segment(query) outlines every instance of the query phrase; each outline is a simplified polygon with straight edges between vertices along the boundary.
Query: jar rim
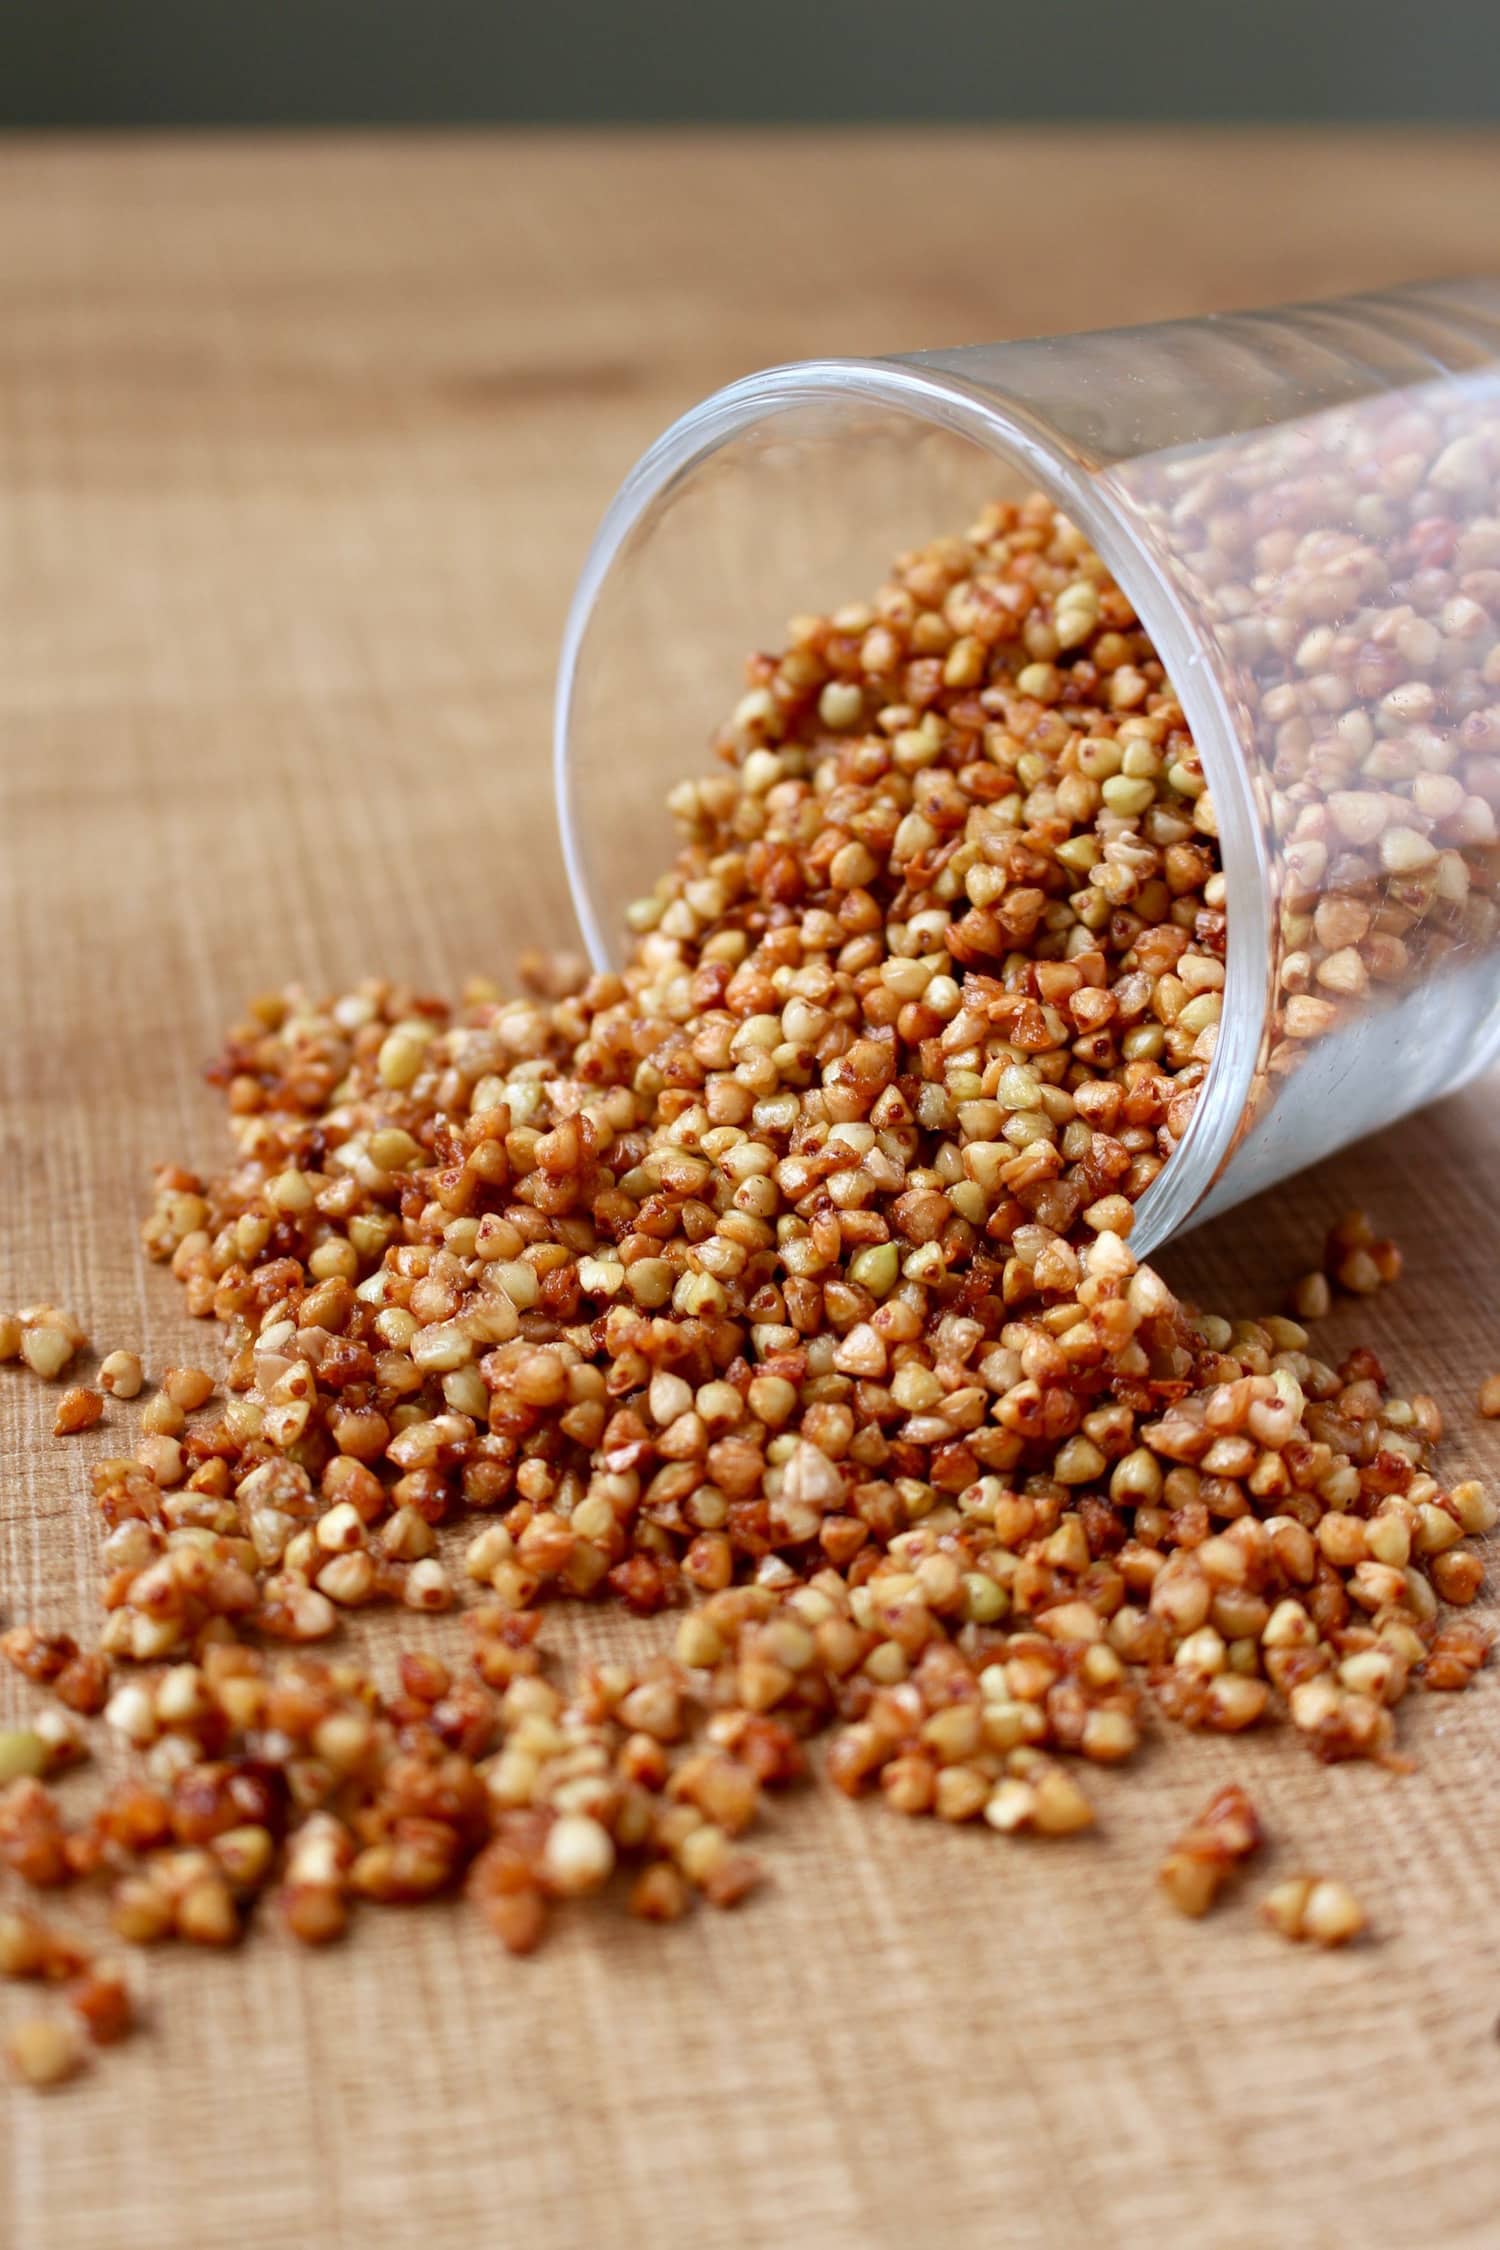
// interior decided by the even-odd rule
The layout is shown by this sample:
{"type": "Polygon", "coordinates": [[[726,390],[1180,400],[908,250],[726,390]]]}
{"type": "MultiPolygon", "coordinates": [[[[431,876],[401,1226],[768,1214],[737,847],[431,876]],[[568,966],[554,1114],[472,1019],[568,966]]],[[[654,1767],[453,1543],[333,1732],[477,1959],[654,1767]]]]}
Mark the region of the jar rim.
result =
{"type": "Polygon", "coordinates": [[[1222,1171],[1238,1139],[1262,1049],[1270,1002],[1268,975],[1274,955],[1272,878],[1264,831],[1220,672],[1221,658],[1109,483],[1041,418],[1000,389],[894,359],[843,358],[793,362],[752,373],[719,389],[677,419],[639,459],[614,496],[590,547],[567,617],[554,702],[554,781],[563,854],[581,934],[596,968],[609,967],[613,951],[590,894],[570,744],[574,699],[587,633],[602,588],[628,540],[650,511],[706,461],[755,424],[839,397],[901,411],[963,437],[1025,471],[1084,532],[1142,621],[1185,712],[1212,793],[1226,890],[1225,1004],[1215,1051],[1185,1134],[1138,1204],[1131,1244],[1144,1256],[1183,1229],[1222,1171]]]}

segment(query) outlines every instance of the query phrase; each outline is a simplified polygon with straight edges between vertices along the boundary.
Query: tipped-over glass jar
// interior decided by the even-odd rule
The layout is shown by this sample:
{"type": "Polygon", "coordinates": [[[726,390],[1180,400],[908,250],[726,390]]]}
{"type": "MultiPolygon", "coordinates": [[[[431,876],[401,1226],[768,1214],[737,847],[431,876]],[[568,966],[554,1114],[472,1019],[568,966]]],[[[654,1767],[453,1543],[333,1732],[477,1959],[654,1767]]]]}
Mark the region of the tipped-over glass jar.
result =
{"type": "Polygon", "coordinates": [[[563,836],[579,917],[596,965],[619,958],[627,909],[671,849],[665,798],[721,727],[747,647],[778,645],[787,617],[852,601],[877,585],[892,555],[967,525],[982,503],[1041,490],[1084,531],[1156,645],[1200,755],[1196,828],[1218,839],[1226,922],[1224,1003],[1206,1076],[1183,1135],[1140,1203],[1134,1240],[1141,1251],[1467,1081],[1500,1054],[1500,285],[1466,280],[1257,313],[865,361],[823,361],[777,368],[730,385],[683,418],[641,460],[610,507],[587,562],[568,626],[557,699],[557,780],[563,836]]]}

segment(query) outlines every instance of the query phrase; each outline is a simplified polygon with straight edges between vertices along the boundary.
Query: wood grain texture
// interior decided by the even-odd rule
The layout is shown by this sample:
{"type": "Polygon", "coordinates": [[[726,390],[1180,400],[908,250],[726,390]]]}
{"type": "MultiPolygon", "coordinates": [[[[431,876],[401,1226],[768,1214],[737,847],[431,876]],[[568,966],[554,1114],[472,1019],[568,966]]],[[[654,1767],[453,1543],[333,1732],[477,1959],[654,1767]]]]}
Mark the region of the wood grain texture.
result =
{"type": "MultiPolygon", "coordinates": [[[[549,680],[565,602],[593,522],[637,450],[696,394],[757,363],[1146,318],[1500,263],[1500,143],[1480,138],[1153,134],[0,144],[0,1303],[53,1295],[157,1363],[197,1340],[134,1235],[148,1164],[219,1152],[218,1114],[196,1071],[247,990],[385,971],[438,988],[571,932],[546,778],[549,680]]],[[[662,1934],[579,1911],[533,1963],[506,1960],[461,1909],[366,1915],[346,1949],[312,1959],[268,1931],[236,1959],[151,1959],[152,2031],[58,2100],[0,2094],[0,2239],[20,2250],[208,2250],[262,2240],[332,2250],[472,2250],[473,2245],[849,2250],[903,2244],[1307,2246],[1494,2243],[1500,2194],[1499,1680],[1402,1714],[1419,1772],[1321,1771],[1285,1738],[1232,1746],[1163,1734],[1134,1774],[1101,1778],[1102,1834],[1035,1849],[910,1823],[812,1791],[775,1816],[772,1888],[744,1910],[662,1934]],[[1342,1956],[1303,1957],[1258,1931],[1243,1900],[1193,1927],[1157,1906],[1150,1877],[1166,1838],[1232,1772],[1248,1779],[1276,1839],[1266,1872],[1337,1871],[1368,1899],[1378,1941],[1342,1956]]],[[[1500,1446],[1471,1413],[1478,1374],[1500,1364],[1493,1091],[1478,1090],[1311,1175],[1173,1253],[1173,1276],[1234,1311],[1274,1303],[1344,1204],[1364,1200],[1409,1250],[1403,1287],[1338,1319],[1452,1410],[1454,1464],[1500,1474],[1500,1446]]],[[[73,1625],[91,1615],[97,1561],[83,1468],[111,1434],[54,1444],[47,1393],[0,1369],[0,1598],[8,1615],[73,1625]]],[[[596,1647],[625,1629],[592,1613],[566,1629],[596,1647]]],[[[364,1637],[385,1663],[396,1631],[374,1620],[364,1637]]]]}

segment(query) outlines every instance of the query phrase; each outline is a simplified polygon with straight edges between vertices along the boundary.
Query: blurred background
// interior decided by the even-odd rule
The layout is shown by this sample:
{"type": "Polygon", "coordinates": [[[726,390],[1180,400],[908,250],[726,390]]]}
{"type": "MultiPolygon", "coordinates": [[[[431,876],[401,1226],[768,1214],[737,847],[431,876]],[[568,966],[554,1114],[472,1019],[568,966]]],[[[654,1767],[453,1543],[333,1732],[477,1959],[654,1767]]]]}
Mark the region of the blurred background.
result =
{"type": "Polygon", "coordinates": [[[1261,0],[1235,7],[1194,0],[1053,0],[1041,7],[1010,0],[955,0],[932,14],[903,0],[380,0],[150,0],[8,0],[0,33],[0,124],[26,126],[416,123],[797,122],[1047,120],[1359,121],[1500,119],[1500,4],[1482,0],[1261,0]]]}

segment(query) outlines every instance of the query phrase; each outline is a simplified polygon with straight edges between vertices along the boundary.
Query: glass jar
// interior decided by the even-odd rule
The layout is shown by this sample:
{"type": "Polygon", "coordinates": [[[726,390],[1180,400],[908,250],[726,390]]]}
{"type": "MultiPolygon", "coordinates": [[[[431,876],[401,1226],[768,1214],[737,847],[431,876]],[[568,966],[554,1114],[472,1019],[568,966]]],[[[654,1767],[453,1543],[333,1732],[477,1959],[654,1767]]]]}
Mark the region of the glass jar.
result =
{"type": "Polygon", "coordinates": [[[1154,641],[1191,727],[1203,772],[1183,778],[1197,831],[1217,838],[1223,873],[1224,1003],[1193,1112],[1138,1210],[1134,1241],[1141,1252],[1472,1078],[1500,1051],[1500,281],[1419,285],[1333,303],[867,361],[813,362],[767,370],[724,388],[677,422],[640,461],[607,511],[568,620],[556,703],[556,776],[562,833],[579,919],[596,965],[619,959],[627,906],[671,856],[666,797],[722,726],[748,648],[779,646],[787,617],[866,597],[897,553],[965,526],[984,502],[1042,490],[1084,530],[1154,641]]]}

